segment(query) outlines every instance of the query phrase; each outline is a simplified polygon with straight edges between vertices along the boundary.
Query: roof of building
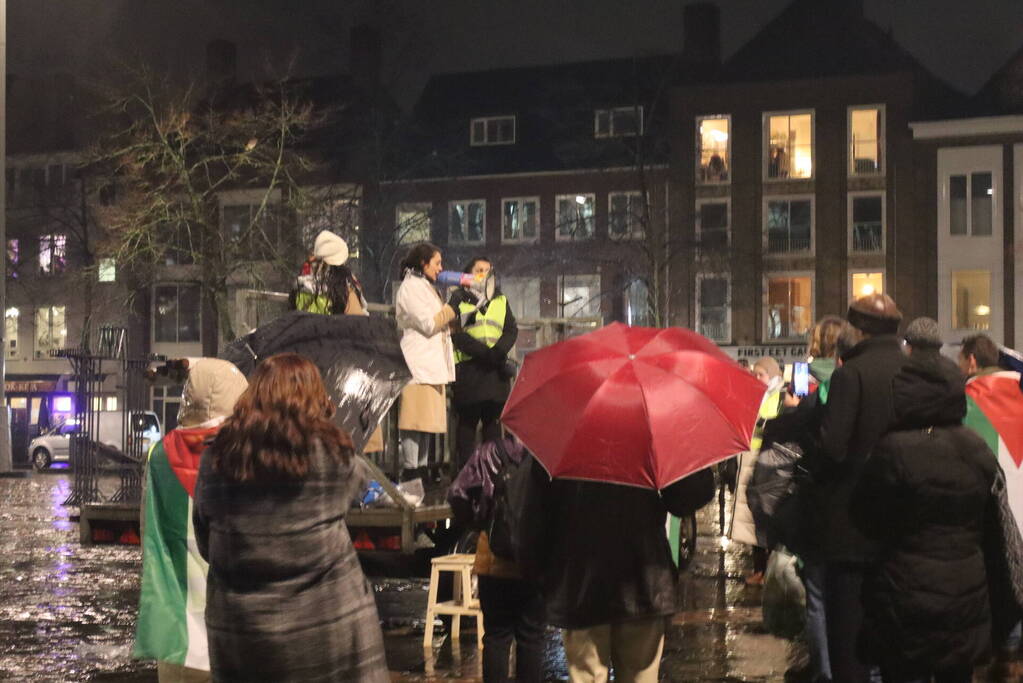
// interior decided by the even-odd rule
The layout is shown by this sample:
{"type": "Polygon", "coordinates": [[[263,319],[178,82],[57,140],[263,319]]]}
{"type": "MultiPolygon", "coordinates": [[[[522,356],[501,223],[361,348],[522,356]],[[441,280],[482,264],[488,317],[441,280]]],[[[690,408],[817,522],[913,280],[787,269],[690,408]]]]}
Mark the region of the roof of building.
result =
{"type": "Polygon", "coordinates": [[[758,82],[884,74],[907,72],[916,76],[919,89],[916,117],[931,118],[962,112],[966,102],[965,96],[932,74],[888,33],[864,16],[862,0],[794,0],[722,65],[721,79],[730,82],[758,82]]]}
{"type": "Polygon", "coordinates": [[[1023,48],[1019,48],[992,76],[971,99],[971,114],[978,115],[996,115],[1023,114],[1023,48]]]}
{"type": "Polygon", "coordinates": [[[642,143],[644,163],[663,163],[667,161],[666,124],[669,87],[693,78],[698,72],[679,55],[656,55],[651,56],[436,75],[429,81],[417,105],[414,118],[418,131],[412,146],[433,163],[421,170],[421,177],[489,174],[630,166],[635,165],[637,141],[642,143]],[[595,138],[594,131],[596,109],[644,106],[645,134],[640,138],[595,138]],[[470,121],[475,117],[516,116],[516,143],[510,145],[476,146],[470,145],[470,121]]]}

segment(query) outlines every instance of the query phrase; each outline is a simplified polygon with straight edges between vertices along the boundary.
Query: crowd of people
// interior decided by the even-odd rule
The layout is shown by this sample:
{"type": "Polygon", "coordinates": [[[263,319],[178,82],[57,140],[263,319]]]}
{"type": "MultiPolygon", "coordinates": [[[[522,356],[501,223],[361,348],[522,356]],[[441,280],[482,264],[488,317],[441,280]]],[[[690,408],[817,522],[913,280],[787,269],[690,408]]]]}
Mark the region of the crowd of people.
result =
{"type": "MultiPolygon", "coordinates": [[[[875,294],[855,300],[844,318],[829,315],[816,324],[807,339],[812,391],[796,397],[774,358],[760,358],[750,369],[766,387],[750,450],[737,460],[730,536],[755,548],[751,583],[761,583],[772,550],[798,554],[806,598],[805,633],[812,683],[970,682],[974,665],[993,649],[1007,656],[1019,645],[1021,613],[1012,570],[1023,568],[1023,545],[1014,519],[1006,525],[1005,481],[996,455],[971,422],[966,378],[997,371],[999,348],[984,335],[965,340],[957,365],[940,353],[943,344],[934,320],[916,319],[898,336],[903,317],[891,297],[875,294]],[[751,494],[758,484],[758,458],[781,445],[802,456],[783,505],[765,518],[751,494]]],[[[313,363],[287,352],[262,360],[247,381],[232,364],[210,358],[191,363],[183,394],[181,420],[149,456],[143,508],[143,581],[135,656],[159,660],[160,681],[389,681],[374,594],[359,565],[344,519],[370,478],[347,435],[330,420],[335,408],[313,363]]],[[[475,561],[484,626],[483,680],[511,680],[509,654],[515,645],[515,680],[542,681],[545,626],[560,627],[572,681],[657,681],[669,617],[676,612],[678,575],[665,534],[666,514],[687,517],[714,498],[715,476],[709,467],[659,490],[597,482],[549,478],[519,440],[502,434],[499,418],[514,376],[515,319],[506,296],[458,286],[445,302],[436,286],[443,269],[441,250],[424,242],[409,249],[394,307],[401,345],[412,379],[399,398],[401,479],[425,477],[432,435],[448,430],[446,385],[453,384],[457,473],[447,494],[457,521],[479,531],[475,561]]],[[[338,236],[322,232],[292,296],[292,307],[312,313],[362,315],[367,307],[358,281],[346,266],[347,248],[338,236]]],[[[481,279],[491,276],[492,262],[479,256],[466,263],[464,272],[481,279]]]]}

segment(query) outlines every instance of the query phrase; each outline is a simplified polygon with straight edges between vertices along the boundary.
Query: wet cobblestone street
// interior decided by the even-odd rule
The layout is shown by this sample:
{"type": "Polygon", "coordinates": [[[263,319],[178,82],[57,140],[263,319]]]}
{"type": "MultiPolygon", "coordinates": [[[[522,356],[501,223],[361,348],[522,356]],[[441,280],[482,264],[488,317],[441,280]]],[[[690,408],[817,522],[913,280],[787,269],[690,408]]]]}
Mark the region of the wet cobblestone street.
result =
{"type": "MultiPolygon", "coordinates": [[[[75,681],[156,681],[154,664],[131,659],[141,558],[139,546],[98,545],[84,548],[78,543],[78,528],[61,502],[67,497],[70,477],[66,472],[35,474],[29,479],[0,479],[0,558],[0,680],[24,682],[75,681]]],[[[782,681],[789,644],[764,633],[760,623],[760,588],[746,587],[741,580],[749,566],[749,556],[740,548],[718,551],[716,503],[704,509],[696,561],[681,582],[683,610],[674,618],[665,649],[661,678],[672,681],[782,681]]],[[[464,627],[462,642],[454,644],[438,628],[434,651],[427,656],[421,646],[428,580],[372,576],[385,631],[388,661],[396,681],[480,680],[480,664],[473,629],[464,627]]],[[[546,674],[554,680],[567,678],[558,632],[551,628],[548,634],[546,674]]]]}

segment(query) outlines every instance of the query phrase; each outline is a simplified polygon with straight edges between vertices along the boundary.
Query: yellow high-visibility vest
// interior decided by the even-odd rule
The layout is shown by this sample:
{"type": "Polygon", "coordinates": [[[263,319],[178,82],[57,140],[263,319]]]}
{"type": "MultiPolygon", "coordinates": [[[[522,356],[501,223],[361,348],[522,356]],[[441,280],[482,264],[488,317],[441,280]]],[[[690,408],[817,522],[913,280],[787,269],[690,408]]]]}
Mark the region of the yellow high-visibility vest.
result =
{"type": "MultiPolygon", "coordinates": [[[[491,300],[485,312],[477,310],[474,323],[465,327],[464,331],[490,348],[494,347],[502,335],[507,313],[507,299],[503,294],[491,300]]],[[[475,307],[471,304],[463,302],[459,306],[459,313],[471,313],[475,307]]],[[[455,355],[456,363],[472,359],[469,355],[456,350],[455,355]]]]}

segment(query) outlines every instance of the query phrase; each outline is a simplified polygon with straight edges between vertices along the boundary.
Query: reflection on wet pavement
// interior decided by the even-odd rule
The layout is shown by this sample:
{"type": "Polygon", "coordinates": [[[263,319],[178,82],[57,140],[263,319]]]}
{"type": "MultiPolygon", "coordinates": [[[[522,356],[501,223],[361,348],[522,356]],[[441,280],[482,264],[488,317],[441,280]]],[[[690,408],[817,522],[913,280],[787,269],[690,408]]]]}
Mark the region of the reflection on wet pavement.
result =
{"type": "MultiPolygon", "coordinates": [[[[99,681],[127,683],[156,680],[155,664],[130,659],[139,587],[141,553],[138,546],[103,545],[80,547],[77,527],[61,503],[68,496],[69,475],[54,472],[25,479],[0,479],[0,652],[0,681],[43,682],[99,681]]],[[[701,511],[697,557],[680,581],[681,611],[671,619],[661,670],[664,681],[783,682],[790,645],[763,632],[760,613],[761,587],[747,587],[742,580],[751,567],[750,556],[740,545],[720,551],[716,503],[701,511]]],[[[426,652],[422,645],[428,581],[424,579],[372,577],[385,635],[388,662],[395,681],[481,681],[481,664],[472,619],[463,623],[461,643],[452,643],[438,621],[433,650],[426,652]]],[[[546,673],[554,681],[568,678],[558,630],[547,630],[546,673]]],[[[104,482],[112,491],[117,481],[104,482]]]]}

